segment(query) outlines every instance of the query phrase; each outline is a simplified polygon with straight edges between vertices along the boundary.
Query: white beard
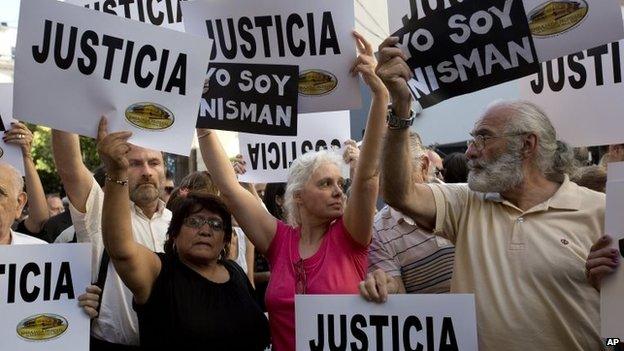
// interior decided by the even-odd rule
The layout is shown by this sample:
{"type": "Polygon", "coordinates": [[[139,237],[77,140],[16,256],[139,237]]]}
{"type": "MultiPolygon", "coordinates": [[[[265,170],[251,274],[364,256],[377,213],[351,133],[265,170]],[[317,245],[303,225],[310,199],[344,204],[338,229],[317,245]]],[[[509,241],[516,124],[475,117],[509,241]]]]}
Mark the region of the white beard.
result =
{"type": "Polygon", "coordinates": [[[474,191],[483,192],[501,193],[514,187],[520,184],[523,180],[522,163],[522,159],[519,153],[511,151],[498,157],[497,159],[485,162],[479,162],[472,160],[468,161],[469,172],[468,179],[469,188],[474,191]]]}

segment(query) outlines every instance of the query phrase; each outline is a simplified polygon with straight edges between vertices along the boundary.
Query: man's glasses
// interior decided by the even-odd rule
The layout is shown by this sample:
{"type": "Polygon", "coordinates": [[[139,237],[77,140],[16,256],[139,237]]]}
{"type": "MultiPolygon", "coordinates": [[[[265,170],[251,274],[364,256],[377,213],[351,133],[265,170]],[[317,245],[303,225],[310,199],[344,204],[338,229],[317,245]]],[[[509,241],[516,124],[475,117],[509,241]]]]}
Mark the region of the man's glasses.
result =
{"type": "Polygon", "coordinates": [[[474,146],[478,151],[482,151],[484,149],[486,142],[492,139],[507,137],[512,136],[518,136],[523,135],[528,133],[526,132],[520,132],[516,133],[506,133],[499,135],[476,135],[476,136],[471,134],[472,139],[467,140],[467,147],[474,146]]]}
{"type": "Polygon", "coordinates": [[[295,290],[296,294],[306,294],[306,285],[307,285],[305,269],[303,262],[303,259],[298,259],[300,260],[296,262],[294,266],[296,282],[295,290]]]}
{"type": "Polygon", "coordinates": [[[200,216],[192,216],[184,219],[184,225],[194,229],[198,229],[202,227],[206,224],[214,231],[222,232],[224,230],[224,226],[222,221],[217,219],[212,218],[208,218],[200,216]]]}

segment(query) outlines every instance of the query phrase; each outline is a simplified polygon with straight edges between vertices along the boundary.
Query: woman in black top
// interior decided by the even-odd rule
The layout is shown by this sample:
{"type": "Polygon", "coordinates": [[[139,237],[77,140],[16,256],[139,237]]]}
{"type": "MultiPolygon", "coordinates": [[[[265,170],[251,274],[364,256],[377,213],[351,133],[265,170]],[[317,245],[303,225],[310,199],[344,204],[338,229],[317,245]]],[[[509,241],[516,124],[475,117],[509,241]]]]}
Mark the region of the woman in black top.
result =
{"type": "MultiPolygon", "coordinates": [[[[140,344],[143,349],[189,349],[194,346],[206,350],[263,350],[269,342],[269,332],[268,321],[254,300],[252,288],[244,272],[235,262],[222,259],[227,256],[227,247],[232,234],[231,215],[218,197],[204,193],[189,193],[176,207],[167,233],[168,237],[164,254],[156,254],[134,240],[129,211],[129,199],[127,182],[115,179],[108,181],[104,200],[102,219],[102,232],[104,244],[118,274],[132,293],[139,321],[140,344]]],[[[106,136],[100,131],[99,151],[112,179],[111,173],[119,177],[128,165],[125,154],[129,148],[127,141],[128,134],[123,132],[115,133],[106,136]]]]}

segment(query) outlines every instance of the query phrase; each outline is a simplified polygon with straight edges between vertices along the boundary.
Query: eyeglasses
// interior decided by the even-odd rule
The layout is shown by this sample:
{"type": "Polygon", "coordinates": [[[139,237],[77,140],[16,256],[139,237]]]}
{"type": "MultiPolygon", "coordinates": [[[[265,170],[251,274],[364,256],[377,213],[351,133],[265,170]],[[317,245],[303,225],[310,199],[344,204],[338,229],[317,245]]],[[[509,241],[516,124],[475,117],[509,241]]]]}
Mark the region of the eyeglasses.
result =
{"type": "Polygon", "coordinates": [[[223,232],[224,228],[222,221],[212,218],[208,218],[200,216],[192,216],[184,219],[183,224],[189,227],[194,229],[198,229],[202,227],[206,224],[214,231],[223,232]]]}
{"type": "Polygon", "coordinates": [[[528,133],[526,132],[520,132],[516,133],[507,133],[499,135],[476,135],[469,134],[473,137],[467,141],[467,145],[469,148],[472,144],[478,151],[482,151],[484,149],[485,145],[488,140],[493,139],[512,136],[518,136],[523,135],[528,133]]]}
{"type": "Polygon", "coordinates": [[[294,266],[296,282],[295,289],[296,294],[306,294],[306,287],[307,283],[305,269],[303,262],[303,259],[298,259],[300,260],[296,262],[294,266]]]}

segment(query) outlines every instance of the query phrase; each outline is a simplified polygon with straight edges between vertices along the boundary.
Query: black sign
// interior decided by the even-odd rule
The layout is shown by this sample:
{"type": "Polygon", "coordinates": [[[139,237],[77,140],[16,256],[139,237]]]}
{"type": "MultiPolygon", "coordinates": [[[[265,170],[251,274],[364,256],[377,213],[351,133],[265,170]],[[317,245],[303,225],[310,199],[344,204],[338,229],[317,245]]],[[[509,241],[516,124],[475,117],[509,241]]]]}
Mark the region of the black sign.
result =
{"type": "Polygon", "coordinates": [[[288,65],[244,64],[230,63],[210,63],[207,76],[207,81],[200,105],[197,127],[244,132],[259,134],[293,136],[297,135],[298,66],[288,65]]]}
{"type": "Polygon", "coordinates": [[[539,64],[522,0],[493,0],[487,1],[467,0],[447,8],[435,11],[420,19],[415,16],[401,29],[392,35],[400,38],[399,46],[403,48],[408,57],[407,62],[412,71],[413,77],[408,83],[411,91],[422,107],[429,107],[452,97],[476,91],[535,73],[539,70],[539,64]]]}

